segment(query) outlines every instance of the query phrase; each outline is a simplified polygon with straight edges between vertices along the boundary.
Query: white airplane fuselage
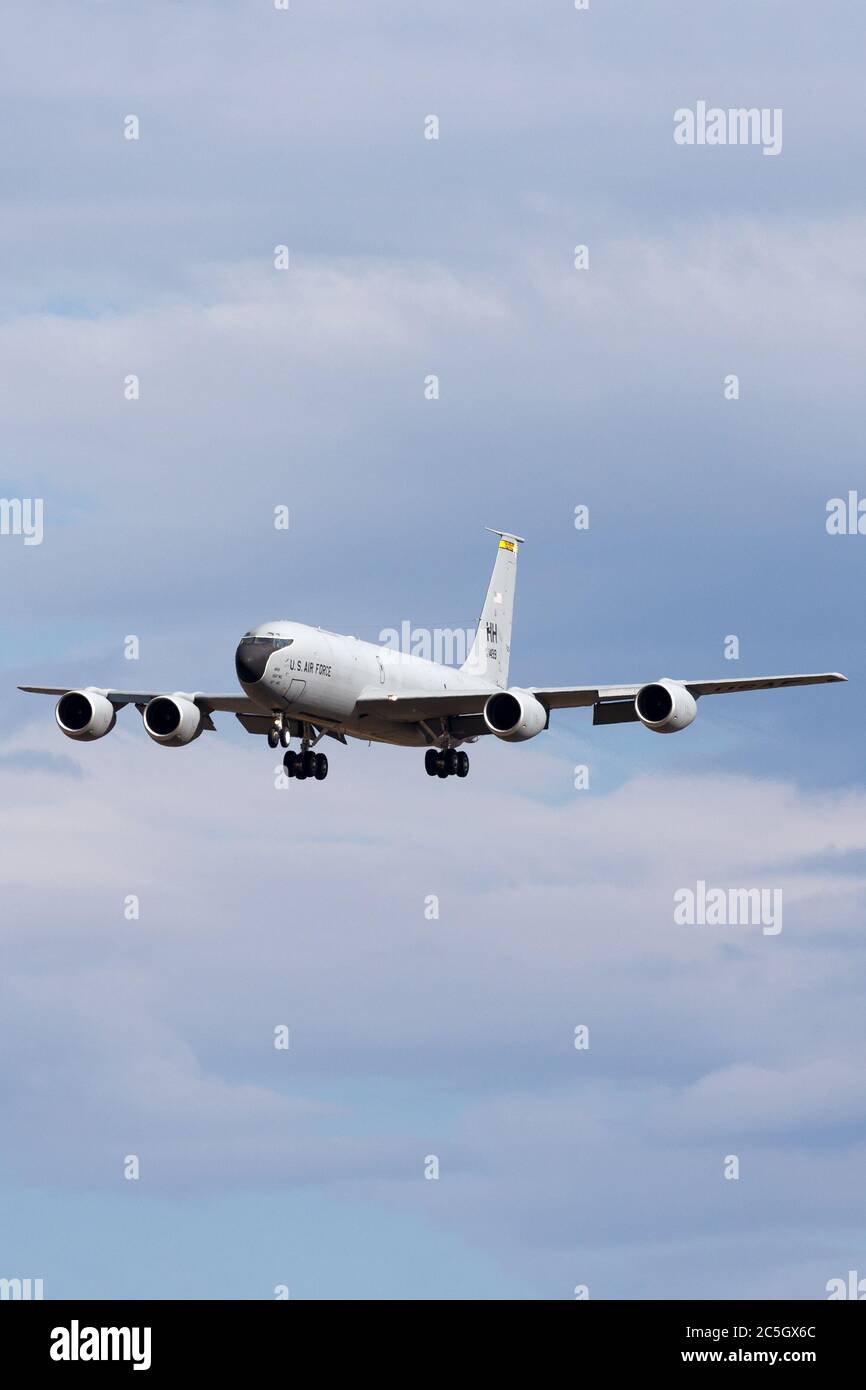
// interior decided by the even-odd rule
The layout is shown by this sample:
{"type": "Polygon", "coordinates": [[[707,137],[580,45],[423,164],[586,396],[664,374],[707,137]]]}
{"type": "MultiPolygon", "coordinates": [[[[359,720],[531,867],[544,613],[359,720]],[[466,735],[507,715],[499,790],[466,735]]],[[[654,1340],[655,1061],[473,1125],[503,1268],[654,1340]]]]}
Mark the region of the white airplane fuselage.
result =
{"type": "Polygon", "coordinates": [[[347,736],[410,746],[427,746],[432,739],[417,722],[397,723],[370,715],[352,718],[360,695],[394,696],[410,690],[437,693],[489,689],[492,695],[499,688],[484,677],[369,642],[291,621],[279,621],[252,629],[241,639],[236,654],[236,674],[245,694],[266,712],[344,732],[347,736]]]}

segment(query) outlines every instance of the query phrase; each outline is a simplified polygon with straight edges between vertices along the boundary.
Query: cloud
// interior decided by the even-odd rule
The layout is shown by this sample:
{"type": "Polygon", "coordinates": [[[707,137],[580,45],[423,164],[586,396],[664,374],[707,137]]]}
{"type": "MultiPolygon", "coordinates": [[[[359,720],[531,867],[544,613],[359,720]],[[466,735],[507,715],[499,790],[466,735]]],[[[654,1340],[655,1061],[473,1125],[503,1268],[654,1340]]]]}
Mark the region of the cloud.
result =
{"type": "Polygon", "coordinates": [[[72,758],[42,750],[16,749],[0,755],[0,768],[23,773],[45,773],[78,779],[85,775],[83,767],[72,758]]]}
{"type": "MultiPolygon", "coordinates": [[[[88,779],[67,780],[0,814],[0,830],[7,853],[6,912],[13,967],[4,984],[3,1049],[17,1064],[5,1077],[5,1107],[17,1140],[8,1160],[71,1188],[111,1186],[124,1153],[139,1153],[149,1190],[256,1189],[312,1183],[330,1192],[423,1211],[514,1267],[525,1260],[544,1285],[583,1265],[587,1239],[602,1271],[619,1249],[680,1241],[685,1263],[698,1267],[704,1240],[786,1222],[804,1244],[821,1215],[840,1222],[856,1192],[854,1155],[862,1148],[862,1016],[846,1008],[864,883],[845,869],[849,853],[866,849],[866,799],[860,792],[799,796],[793,787],[744,777],[636,778],[608,795],[578,793],[556,806],[545,798],[569,777],[559,759],[538,749],[476,748],[471,779],[443,804],[452,784],[431,785],[413,755],[354,746],[336,753],[328,783],[275,789],[271,754],[259,739],[236,745],[211,734],[180,753],[151,748],[135,725],[75,754],[88,779]],[[776,939],[748,929],[675,928],[672,890],[699,877],[734,885],[746,879],[791,888],[807,883],[776,939]],[[369,1106],[370,1085],[386,1096],[411,1085],[417,1097],[404,1123],[383,1122],[369,1106]],[[749,1177],[732,1196],[720,1173],[723,1156],[738,1152],[749,1177]],[[523,783],[502,782],[503,759],[522,756],[523,783]],[[438,1186],[418,1177],[428,1152],[443,1163],[438,1186]],[[840,1178],[831,1195],[815,1196],[828,1160],[840,1178]],[[274,1052],[273,1028],[290,1027],[291,1050],[274,1052]],[[123,919],[126,894],[140,896],[140,920],[123,919]],[[576,1025],[590,1027],[590,1050],[574,1050],[576,1025]],[[428,894],[439,895],[439,920],[423,915],[428,894]],[[807,1224],[799,1210],[807,1189],[816,1203],[807,1224]],[[45,844],[52,845],[51,876],[43,875],[45,844]],[[611,1191],[619,1192],[617,1217],[606,1207],[611,1191]],[[452,1092],[445,1112],[432,1096],[452,1092]]],[[[27,730],[28,747],[55,737],[47,723],[27,730]]]]}

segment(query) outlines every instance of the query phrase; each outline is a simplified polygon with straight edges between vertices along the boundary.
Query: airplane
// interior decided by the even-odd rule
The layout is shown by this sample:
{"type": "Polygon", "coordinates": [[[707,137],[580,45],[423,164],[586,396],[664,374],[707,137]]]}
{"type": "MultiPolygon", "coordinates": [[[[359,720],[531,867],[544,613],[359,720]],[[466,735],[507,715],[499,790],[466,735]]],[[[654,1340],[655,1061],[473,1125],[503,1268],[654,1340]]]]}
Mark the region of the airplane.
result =
{"type": "Polygon", "coordinates": [[[695,721],[698,699],[707,695],[845,681],[845,675],[831,673],[710,680],[661,679],[629,685],[509,687],[508,678],[518,548],[525,540],[513,533],[485,528],[498,537],[496,558],[472,647],[462,667],[457,668],[293,621],[281,620],[253,628],[241,637],[235,653],[236,674],[244,694],[133,692],[91,687],[19,686],[23,692],[59,696],[54,716],[61,731],[71,739],[91,742],[114,729],[118,709],[134,704],[152,741],[167,747],[185,746],[214,727],[213,713],[233,713],[248,732],[266,735],[270,748],[284,747],[284,769],[289,778],[323,780],[328,774],[328,757],[316,747],[326,736],[345,744],[349,738],[425,749],[425,769],[429,776],[466,778],[470,760],[462,745],[475,743],[479,736],[492,735],[507,743],[521,743],[548,729],[551,710],[592,706],[594,726],[636,721],[657,734],[679,732],[695,721]],[[292,738],[299,739],[299,752],[290,747],[292,738]]]}

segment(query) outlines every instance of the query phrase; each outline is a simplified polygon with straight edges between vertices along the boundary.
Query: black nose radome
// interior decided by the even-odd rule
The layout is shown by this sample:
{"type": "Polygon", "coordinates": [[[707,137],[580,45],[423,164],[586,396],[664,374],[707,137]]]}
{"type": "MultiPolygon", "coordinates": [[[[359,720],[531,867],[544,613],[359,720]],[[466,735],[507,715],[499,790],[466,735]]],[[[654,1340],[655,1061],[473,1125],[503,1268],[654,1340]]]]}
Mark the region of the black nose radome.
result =
{"type": "Polygon", "coordinates": [[[259,681],[263,676],[268,659],[272,652],[273,648],[270,642],[262,645],[254,645],[255,639],[244,639],[238,646],[235,659],[236,671],[240,681],[249,684],[253,684],[259,681]]]}
{"type": "Polygon", "coordinates": [[[284,647],[292,645],[294,639],[246,636],[242,639],[237,648],[235,659],[236,671],[240,681],[247,684],[254,684],[263,677],[268,660],[272,653],[284,647]]]}

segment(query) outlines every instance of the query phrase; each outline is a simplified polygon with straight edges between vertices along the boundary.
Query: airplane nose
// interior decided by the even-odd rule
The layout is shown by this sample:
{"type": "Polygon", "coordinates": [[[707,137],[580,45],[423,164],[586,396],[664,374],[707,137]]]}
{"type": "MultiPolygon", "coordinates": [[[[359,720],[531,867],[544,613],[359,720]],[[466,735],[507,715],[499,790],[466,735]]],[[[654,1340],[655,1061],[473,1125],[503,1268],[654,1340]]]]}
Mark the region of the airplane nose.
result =
{"type": "Polygon", "coordinates": [[[246,638],[241,640],[236,650],[235,661],[237,676],[242,683],[255,684],[262,678],[269,658],[274,650],[274,642],[267,639],[246,638]]]}

